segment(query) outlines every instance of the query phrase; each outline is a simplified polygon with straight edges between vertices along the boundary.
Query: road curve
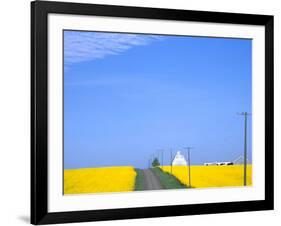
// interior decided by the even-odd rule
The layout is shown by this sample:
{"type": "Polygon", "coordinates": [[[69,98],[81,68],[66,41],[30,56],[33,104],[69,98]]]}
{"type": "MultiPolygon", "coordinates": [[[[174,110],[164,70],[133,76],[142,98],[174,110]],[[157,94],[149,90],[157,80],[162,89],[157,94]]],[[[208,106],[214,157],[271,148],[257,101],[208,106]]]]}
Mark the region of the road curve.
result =
{"type": "Polygon", "coordinates": [[[155,175],[151,169],[144,169],[143,172],[144,178],[144,182],[143,189],[146,190],[158,190],[163,189],[163,187],[160,182],[159,178],[155,175]]]}

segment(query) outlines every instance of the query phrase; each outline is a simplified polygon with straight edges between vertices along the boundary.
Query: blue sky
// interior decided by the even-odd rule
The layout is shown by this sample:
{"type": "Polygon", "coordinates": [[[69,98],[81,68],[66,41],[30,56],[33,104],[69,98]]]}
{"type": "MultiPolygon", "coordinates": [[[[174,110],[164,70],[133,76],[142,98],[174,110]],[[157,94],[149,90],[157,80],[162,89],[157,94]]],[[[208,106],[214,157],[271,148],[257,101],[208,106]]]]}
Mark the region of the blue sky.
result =
{"type": "MultiPolygon", "coordinates": [[[[160,149],[164,149],[164,163],[168,164],[170,156],[170,148],[174,153],[186,146],[191,146],[195,148],[192,152],[192,164],[200,164],[213,161],[231,161],[243,154],[244,120],[237,112],[245,111],[251,112],[252,98],[251,76],[252,46],[251,40],[198,37],[150,35],[141,35],[113,33],[64,31],[64,158],[65,168],[76,168],[121,165],[131,165],[141,168],[147,167],[149,157],[160,149]]],[[[251,119],[249,119],[248,128],[248,151],[251,161],[251,119]]]]}

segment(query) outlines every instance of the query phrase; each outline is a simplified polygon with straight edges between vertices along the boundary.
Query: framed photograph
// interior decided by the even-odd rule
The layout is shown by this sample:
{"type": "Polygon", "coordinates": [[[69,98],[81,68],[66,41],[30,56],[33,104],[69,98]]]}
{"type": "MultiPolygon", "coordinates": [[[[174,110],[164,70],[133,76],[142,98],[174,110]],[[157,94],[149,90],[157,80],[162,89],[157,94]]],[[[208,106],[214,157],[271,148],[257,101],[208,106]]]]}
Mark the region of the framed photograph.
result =
{"type": "Polygon", "coordinates": [[[246,211],[273,210],[273,16],[183,10],[36,1],[31,3],[31,224],[43,224],[171,216],[246,211]]]}

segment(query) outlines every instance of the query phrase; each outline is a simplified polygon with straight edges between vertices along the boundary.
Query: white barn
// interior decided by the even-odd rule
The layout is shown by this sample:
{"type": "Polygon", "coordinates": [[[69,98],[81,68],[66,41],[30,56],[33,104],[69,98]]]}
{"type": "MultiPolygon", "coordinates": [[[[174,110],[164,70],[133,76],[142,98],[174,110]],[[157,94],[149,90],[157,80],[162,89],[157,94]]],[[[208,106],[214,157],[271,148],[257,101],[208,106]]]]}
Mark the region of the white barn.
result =
{"type": "Polygon", "coordinates": [[[177,151],[177,152],[173,160],[172,165],[175,166],[183,166],[187,165],[187,162],[184,157],[180,152],[181,151],[177,151]]]}

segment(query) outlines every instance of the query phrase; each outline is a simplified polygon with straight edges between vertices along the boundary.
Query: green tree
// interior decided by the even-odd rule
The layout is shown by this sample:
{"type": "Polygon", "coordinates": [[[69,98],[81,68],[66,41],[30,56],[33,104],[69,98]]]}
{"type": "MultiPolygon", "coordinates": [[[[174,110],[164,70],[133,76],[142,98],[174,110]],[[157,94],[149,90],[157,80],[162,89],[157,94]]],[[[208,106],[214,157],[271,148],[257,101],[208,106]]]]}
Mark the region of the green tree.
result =
{"type": "Polygon", "coordinates": [[[152,166],[155,167],[160,166],[160,164],[158,158],[155,158],[152,163],[152,166]]]}

